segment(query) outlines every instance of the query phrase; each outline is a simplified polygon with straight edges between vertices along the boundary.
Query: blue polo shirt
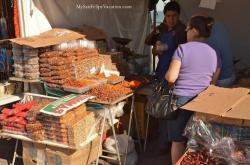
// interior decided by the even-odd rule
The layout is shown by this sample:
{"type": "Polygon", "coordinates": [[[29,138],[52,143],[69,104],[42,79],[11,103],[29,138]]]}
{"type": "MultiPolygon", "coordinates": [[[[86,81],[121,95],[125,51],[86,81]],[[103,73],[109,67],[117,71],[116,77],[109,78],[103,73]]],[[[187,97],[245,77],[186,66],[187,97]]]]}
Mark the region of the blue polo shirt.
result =
{"type": "Polygon", "coordinates": [[[166,72],[168,69],[173,55],[176,48],[174,41],[174,37],[172,33],[172,31],[168,32],[166,32],[161,35],[160,39],[161,43],[167,44],[168,45],[168,49],[167,50],[163,52],[163,54],[158,56],[159,60],[156,70],[156,74],[159,79],[165,80],[165,76],[166,72]]]}

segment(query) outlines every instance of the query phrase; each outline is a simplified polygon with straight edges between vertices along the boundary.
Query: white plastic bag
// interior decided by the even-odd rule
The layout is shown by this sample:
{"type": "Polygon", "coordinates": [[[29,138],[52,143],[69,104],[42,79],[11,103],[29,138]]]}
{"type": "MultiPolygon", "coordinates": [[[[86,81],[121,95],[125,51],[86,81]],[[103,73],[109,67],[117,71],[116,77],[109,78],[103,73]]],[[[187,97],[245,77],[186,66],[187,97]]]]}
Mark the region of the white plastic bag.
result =
{"type": "MultiPolygon", "coordinates": [[[[119,134],[121,135],[117,135],[118,146],[120,155],[123,155],[122,159],[121,159],[123,163],[125,157],[126,151],[127,146],[128,146],[127,155],[126,165],[136,165],[138,160],[138,157],[136,152],[134,143],[133,139],[129,136],[125,134],[119,134]],[[129,141],[128,139],[129,137],[129,141]]],[[[104,148],[108,150],[109,151],[116,153],[115,141],[113,136],[111,136],[107,138],[104,144],[104,148]]],[[[115,154],[110,154],[107,156],[115,158],[118,156],[115,154]]],[[[119,163],[116,161],[110,160],[111,163],[119,163]]]]}

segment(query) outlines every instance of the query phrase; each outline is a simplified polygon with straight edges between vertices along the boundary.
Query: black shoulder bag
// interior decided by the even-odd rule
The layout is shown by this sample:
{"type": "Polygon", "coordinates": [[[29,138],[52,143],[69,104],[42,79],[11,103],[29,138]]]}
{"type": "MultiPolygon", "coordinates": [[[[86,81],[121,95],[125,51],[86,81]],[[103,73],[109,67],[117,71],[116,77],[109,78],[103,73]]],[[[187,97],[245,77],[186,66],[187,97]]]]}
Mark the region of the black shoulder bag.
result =
{"type": "Polygon", "coordinates": [[[152,95],[148,97],[148,101],[145,108],[146,112],[152,116],[156,118],[167,119],[172,120],[170,119],[175,119],[177,115],[177,111],[175,111],[179,108],[176,105],[176,99],[174,99],[173,90],[175,88],[168,88],[164,86],[164,81],[157,81],[153,86],[153,93],[152,95]]]}

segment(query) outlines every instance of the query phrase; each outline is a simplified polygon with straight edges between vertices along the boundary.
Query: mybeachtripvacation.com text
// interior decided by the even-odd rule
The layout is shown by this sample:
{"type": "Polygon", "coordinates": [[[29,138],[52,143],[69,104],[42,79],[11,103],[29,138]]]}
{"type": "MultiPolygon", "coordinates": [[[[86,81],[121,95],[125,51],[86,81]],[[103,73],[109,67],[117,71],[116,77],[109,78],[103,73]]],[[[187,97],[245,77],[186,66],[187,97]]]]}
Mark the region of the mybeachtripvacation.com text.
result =
{"type": "Polygon", "coordinates": [[[114,5],[100,4],[102,5],[98,4],[87,4],[89,5],[85,4],[76,4],[76,8],[79,9],[94,9],[98,10],[109,9],[130,9],[133,7],[130,5],[114,5]]]}

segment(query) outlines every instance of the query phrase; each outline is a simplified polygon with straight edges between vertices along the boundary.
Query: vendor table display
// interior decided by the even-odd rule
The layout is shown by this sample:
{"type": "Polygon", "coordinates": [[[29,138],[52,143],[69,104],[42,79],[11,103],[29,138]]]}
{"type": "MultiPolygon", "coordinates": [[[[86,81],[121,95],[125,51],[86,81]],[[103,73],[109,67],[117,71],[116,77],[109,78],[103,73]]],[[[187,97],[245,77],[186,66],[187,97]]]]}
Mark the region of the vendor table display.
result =
{"type": "Polygon", "coordinates": [[[13,161],[14,163],[17,156],[16,150],[19,140],[49,145],[61,148],[78,149],[82,148],[93,140],[97,137],[96,128],[96,121],[93,112],[86,111],[86,107],[84,103],[91,97],[86,95],[69,95],[60,99],[53,97],[46,96],[34,94],[26,93],[22,102],[14,104],[12,109],[4,108],[0,116],[1,120],[1,124],[3,127],[2,131],[3,131],[0,135],[5,137],[9,137],[17,139],[13,161]]]}
{"type": "Polygon", "coordinates": [[[96,133],[94,128],[95,122],[94,114],[90,112],[86,111],[86,107],[84,103],[86,101],[91,97],[84,95],[79,96],[75,95],[70,95],[55,101],[56,98],[39,95],[25,94],[26,98],[25,103],[18,103],[14,104],[12,109],[4,108],[0,116],[2,126],[4,132],[17,134],[26,136],[34,140],[40,141],[47,140],[58,143],[67,145],[71,147],[79,147],[80,144],[86,140],[90,133],[96,133]]]}

